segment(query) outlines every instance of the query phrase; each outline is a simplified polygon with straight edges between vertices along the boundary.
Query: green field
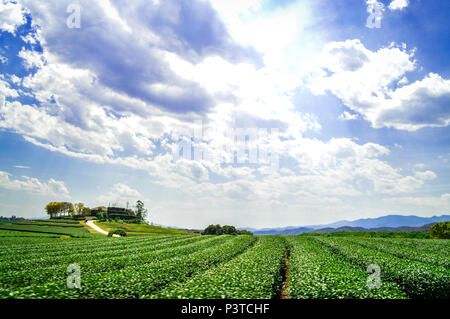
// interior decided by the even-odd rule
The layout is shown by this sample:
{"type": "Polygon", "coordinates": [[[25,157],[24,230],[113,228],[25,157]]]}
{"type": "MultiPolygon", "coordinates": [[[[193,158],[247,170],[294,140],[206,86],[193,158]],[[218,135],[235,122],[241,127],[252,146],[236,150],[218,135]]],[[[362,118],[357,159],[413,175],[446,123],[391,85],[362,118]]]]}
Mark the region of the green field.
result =
{"type": "Polygon", "coordinates": [[[82,225],[78,224],[70,224],[47,222],[34,222],[28,221],[26,222],[22,222],[11,224],[6,224],[0,225],[0,237],[7,237],[7,234],[12,234],[12,232],[16,232],[15,236],[20,237],[21,235],[27,237],[33,234],[36,236],[42,236],[43,234],[64,236],[82,238],[87,238],[100,236],[96,234],[93,234],[82,225]]]}
{"type": "MultiPolygon", "coordinates": [[[[20,221],[12,223],[6,223],[0,224],[0,237],[58,237],[62,236],[67,237],[81,238],[104,237],[86,225],[84,221],[80,221],[60,219],[51,219],[49,220],[32,220],[20,221]]],[[[197,235],[186,231],[170,228],[161,227],[144,224],[140,224],[112,222],[95,222],[99,227],[107,232],[118,229],[124,230],[128,236],[155,236],[178,235],[197,235]]]]}
{"type": "Polygon", "coordinates": [[[291,236],[188,236],[175,236],[149,236],[114,238],[101,237],[85,238],[0,237],[0,298],[265,298],[390,298],[450,298],[449,240],[319,237],[291,236]],[[67,267],[74,263],[80,266],[81,288],[67,288],[67,267]],[[377,264],[380,268],[380,287],[371,287],[367,283],[370,276],[366,271],[369,264],[377,264]]]}
{"type": "Polygon", "coordinates": [[[167,228],[155,226],[144,224],[124,223],[110,222],[95,222],[99,227],[108,232],[114,229],[121,229],[125,231],[128,236],[133,236],[156,235],[192,235],[189,232],[173,228],[167,228]]]}

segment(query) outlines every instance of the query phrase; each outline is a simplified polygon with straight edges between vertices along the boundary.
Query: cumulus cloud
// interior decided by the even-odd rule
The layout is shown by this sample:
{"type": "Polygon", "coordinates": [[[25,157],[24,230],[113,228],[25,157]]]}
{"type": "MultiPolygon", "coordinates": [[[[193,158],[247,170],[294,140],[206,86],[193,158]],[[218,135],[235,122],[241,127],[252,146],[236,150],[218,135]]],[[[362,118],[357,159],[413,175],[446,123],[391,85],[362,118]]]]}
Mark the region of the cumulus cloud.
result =
{"type": "Polygon", "coordinates": [[[423,180],[432,180],[436,178],[438,176],[435,173],[429,170],[425,171],[419,172],[415,172],[415,176],[420,179],[423,180]]]}
{"type": "Polygon", "coordinates": [[[408,6],[409,4],[409,0],[393,0],[388,6],[390,10],[402,10],[408,6]]]}
{"type": "Polygon", "coordinates": [[[359,39],[340,42],[329,42],[324,48],[318,60],[322,68],[311,79],[309,86],[314,94],[322,94],[330,92],[340,98],[347,107],[360,114],[376,128],[391,127],[401,130],[413,131],[426,127],[443,127],[450,124],[450,110],[447,106],[450,101],[450,80],[445,79],[437,74],[430,73],[423,79],[401,87],[395,87],[394,83],[406,84],[404,78],[405,73],[415,70],[417,64],[413,57],[414,51],[408,53],[403,49],[392,46],[382,48],[374,52],[366,49],[359,39]]]}
{"type": "Polygon", "coordinates": [[[20,4],[14,1],[2,0],[0,3],[0,30],[8,32],[15,35],[16,28],[22,25],[26,22],[25,14],[24,16],[25,11],[20,4]]]}
{"type": "MultiPolygon", "coordinates": [[[[0,78],[0,93],[7,98],[0,106],[0,128],[23,135],[24,140],[51,151],[92,162],[120,165],[147,173],[152,183],[170,190],[172,197],[181,196],[192,203],[191,213],[204,214],[208,222],[215,222],[209,210],[224,212],[223,219],[231,220],[244,210],[255,221],[271,210],[278,214],[303,212],[307,214],[351,209],[345,204],[348,197],[376,194],[402,194],[416,191],[434,176],[426,172],[409,175],[388,163],[389,148],[379,144],[359,142],[344,138],[334,138],[324,141],[302,136],[309,130],[320,131],[321,125],[315,114],[299,112],[292,100],[295,91],[302,83],[302,72],[306,72],[310,59],[296,54],[311,54],[314,41],[307,41],[299,48],[291,40],[305,37],[308,20],[307,8],[299,7],[280,10],[273,16],[255,19],[246,25],[232,23],[238,15],[247,15],[260,7],[258,1],[214,1],[176,1],[136,1],[131,5],[121,1],[80,1],[82,8],[82,29],[68,29],[65,23],[67,2],[55,1],[38,2],[23,0],[39,30],[22,38],[27,44],[42,44],[43,52],[23,48],[18,54],[29,73],[22,78],[4,76],[0,78]],[[235,153],[239,148],[233,137],[226,134],[235,128],[270,128],[277,132],[269,136],[259,136],[256,143],[280,155],[281,168],[266,175],[262,174],[263,166],[234,163],[234,153],[226,152],[224,144],[235,153]],[[202,131],[217,130],[217,135],[195,142],[216,157],[232,159],[226,163],[202,160],[173,160],[172,152],[178,141],[178,132],[202,131]],[[213,8],[222,8],[218,14],[213,8]]],[[[321,55],[322,69],[311,85],[317,94],[332,90],[353,112],[345,111],[339,118],[346,121],[360,117],[377,122],[384,113],[377,110],[373,95],[387,96],[393,83],[408,84],[401,78],[416,67],[411,54],[392,46],[373,53],[356,40],[329,44],[321,55]]],[[[92,205],[121,204],[143,198],[140,192],[120,182],[98,198],[92,205]]],[[[167,201],[159,205],[182,219],[180,207],[184,203],[167,201]]],[[[398,93],[401,101],[408,92],[398,93]]]]}
{"type": "Polygon", "coordinates": [[[12,177],[12,175],[4,171],[0,171],[0,187],[10,190],[21,191],[28,193],[49,196],[57,196],[61,197],[66,198],[70,197],[69,192],[66,187],[64,181],[58,181],[51,179],[47,182],[43,182],[36,178],[26,176],[22,176],[20,179],[12,177]]]}
{"type": "Polygon", "coordinates": [[[446,210],[450,209],[450,193],[446,193],[439,196],[430,196],[426,197],[422,196],[408,197],[399,197],[387,198],[383,200],[386,202],[392,204],[403,205],[407,205],[417,207],[431,207],[446,210]]]}
{"type": "MultiPolygon", "coordinates": [[[[225,133],[232,125],[276,127],[286,136],[297,136],[307,129],[317,130],[321,127],[315,116],[294,111],[289,92],[296,87],[296,80],[280,82],[280,78],[267,69],[259,69],[259,56],[252,48],[235,44],[212,7],[203,1],[189,3],[170,1],[149,6],[142,1],[125,10],[122,3],[103,1],[94,4],[82,2],[81,6],[89,6],[90,11],[82,10],[83,27],[79,29],[68,29],[62,18],[66,16],[65,5],[59,1],[40,3],[33,1],[22,1],[29,10],[35,25],[39,25],[38,32],[23,37],[29,42],[40,42],[44,47],[43,52],[23,49],[18,54],[26,68],[36,70],[21,80],[10,78],[15,84],[20,85],[37,101],[36,105],[24,104],[18,101],[7,101],[0,111],[2,116],[0,126],[25,136],[26,140],[40,146],[72,156],[89,159],[98,162],[118,162],[125,158],[136,156],[145,161],[151,160],[156,151],[155,142],[176,131],[194,127],[193,120],[201,119],[225,133]],[[205,36],[193,37],[185,24],[206,26],[205,36]],[[190,98],[194,95],[208,97],[200,100],[212,102],[211,108],[205,109],[190,98]],[[166,92],[178,101],[171,106],[164,102],[166,92]],[[157,99],[147,99],[139,93],[142,88],[147,94],[153,91],[157,99]],[[123,59],[133,51],[133,59],[123,59]]],[[[16,97],[25,91],[11,89],[9,84],[3,81],[0,87],[6,96],[16,97]]]]}
{"type": "Polygon", "coordinates": [[[343,120],[354,120],[358,119],[358,114],[352,114],[346,111],[343,112],[343,113],[339,115],[338,119],[343,120]]]}
{"type": "Polygon", "coordinates": [[[132,7],[120,1],[102,1],[94,3],[90,1],[80,1],[81,8],[90,8],[82,11],[83,28],[77,29],[68,29],[63,18],[67,17],[66,8],[68,3],[60,1],[48,1],[38,3],[34,1],[22,1],[31,13],[34,23],[41,27],[40,34],[46,45],[46,49],[58,57],[59,62],[69,64],[75,68],[89,68],[95,75],[98,83],[115,91],[170,112],[206,112],[220,96],[213,96],[203,88],[191,80],[178,77],[163,59],[165,53],[170,52],[176,55],[182,55],[193,63],[200,62],[205,56],[218,55],[229,61],[253,61],[258,59],[258,55],[254,50],[237,45],[228,34],[226,29],[209,3],[204,1],[178,1],[168,0],[149,5],[147,1],[135,1],[132,7]],[[125,58],[131,51],[134,59],[125,58]]]}
{"type": "Polygon", "coordinates": [[[124,206],[128,203],[133,203],[138,200],[141,195],[140,192],[123,183],[118,183],[113,185],[108,193],[100,196],[94,201],[97,203],[93,205],[113,205],[124,206]]]}

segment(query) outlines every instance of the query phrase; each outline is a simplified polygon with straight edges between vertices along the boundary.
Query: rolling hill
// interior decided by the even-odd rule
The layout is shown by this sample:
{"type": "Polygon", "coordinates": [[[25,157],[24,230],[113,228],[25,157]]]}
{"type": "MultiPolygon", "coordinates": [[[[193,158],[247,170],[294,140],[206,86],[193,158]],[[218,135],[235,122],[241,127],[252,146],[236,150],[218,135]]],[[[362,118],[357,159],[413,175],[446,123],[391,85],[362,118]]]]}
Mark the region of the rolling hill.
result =
{"type": "Polygon", "coordinates": [[[429,224],[450,220],[450,215],[445,215],[429,217],[422,217],[411,215],[407,216],[403,215],[387,215],[376,218],[372,218],[360,219],[352,221],[345,220],[323,225],[297,226],[299,227],[292,226],[276,228],[250,229],[255,235],[295,235],[310,232],[326,232],[349,231],[400,231],[421,231],[416,229],[429,224]]]}

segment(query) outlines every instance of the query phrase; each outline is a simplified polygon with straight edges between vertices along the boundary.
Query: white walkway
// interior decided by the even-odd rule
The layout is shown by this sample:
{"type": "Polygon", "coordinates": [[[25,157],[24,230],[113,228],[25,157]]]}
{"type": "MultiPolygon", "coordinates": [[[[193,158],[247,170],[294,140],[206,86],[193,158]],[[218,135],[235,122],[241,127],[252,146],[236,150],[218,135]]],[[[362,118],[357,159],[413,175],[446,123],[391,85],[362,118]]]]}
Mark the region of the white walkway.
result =
{"type": "MultiPolygon", "coordinates": [[[[93,222],[95,221],[90,220],[86,222],[87,226],[91,227],[92,228],[98,232],[105,235],[108,235],[108,232],[105,231],[99,227],[93,222]]],[[[116,237],[120,237],[120,235],[114,234],[111,236],[116,237]]]]}

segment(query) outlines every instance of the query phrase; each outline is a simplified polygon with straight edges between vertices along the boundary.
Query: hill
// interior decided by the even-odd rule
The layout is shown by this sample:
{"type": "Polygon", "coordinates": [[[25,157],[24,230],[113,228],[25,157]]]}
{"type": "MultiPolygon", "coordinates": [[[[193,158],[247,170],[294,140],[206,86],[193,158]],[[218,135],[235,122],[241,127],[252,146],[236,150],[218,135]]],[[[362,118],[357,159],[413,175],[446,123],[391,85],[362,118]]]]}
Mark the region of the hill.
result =
{"type": "Polygon", "coordinates": [[[378,231],[370,229],[380,229],[384,228],[386,230],[377,230],[380,231],[420,231],[412,229],[423,227],[425,225],[450,220],[450,215],[445,215],[429,217],[422,217],[411,215],[407,216],[401,215],[388,215],[383,217],[374,218],[360,219],[352,221],[345,220],[323,225],[297,226],[299,227],[292,226],[276,228],[252,229],[252,232],[256,235],[295,235],[310,232],[316,232],[319,230],[322,232],[332,232],[343,227],[351,227],[346,231],[378,231]],[[391,230],[394,228],[398,228],[398,230],[391,230]]]}
{"type": "MultiPolygon", "coordinates": [[[[18,220],[14,222],[6,221],[0,224],[0,237],[24,237],[37,236],[58,237],[62,236],[67,237],[90,238],[95,237],[104,237],[104,235],[100,234],[89,227],[83,221],[67,220],[62,220],[43,219],[39,220],[18,220]]],[[[111,230],[120,229],[124,230],[128,236],[168,235],[191,235],[194,233],[188,231],[161,227],[144,224],[132,224],[112,222],[95,222],[99,227],[108,232],[111,230]]]]}
{"type": "Polygon", "coordinates": [[[125,231],[128,236],[135,236],[158,235],[193,235],[193,233],[183,230],[172,228],[167,228],[163,227],[144,224],[123,223],[111,222],[96,222],[96,225],[102,229],[108,232],[115,229],[121,229],[125,231]]]}
{"type": "Polygon", "coordinates": [[[411,227],[407,226],[395,227],[386,227],[370,228],[356,227],[346,226],[335,228],[325,228],[307,231],[306,233],[325,233],[348,232],[430,232],[431,228],[435,223],[431,223],[418,227],[411,227]]]}
{"type": "Polygon", "coordinates": [[[57,236],[68,237],[86,238],[99,237],[100,235],[91,233],[87,228],[76,221],[70,220],[25,220],[6,224],[0,224],[0,237],[18,237],[41,236],[44,234],[51,235],[51,237],[57,236]]]}

